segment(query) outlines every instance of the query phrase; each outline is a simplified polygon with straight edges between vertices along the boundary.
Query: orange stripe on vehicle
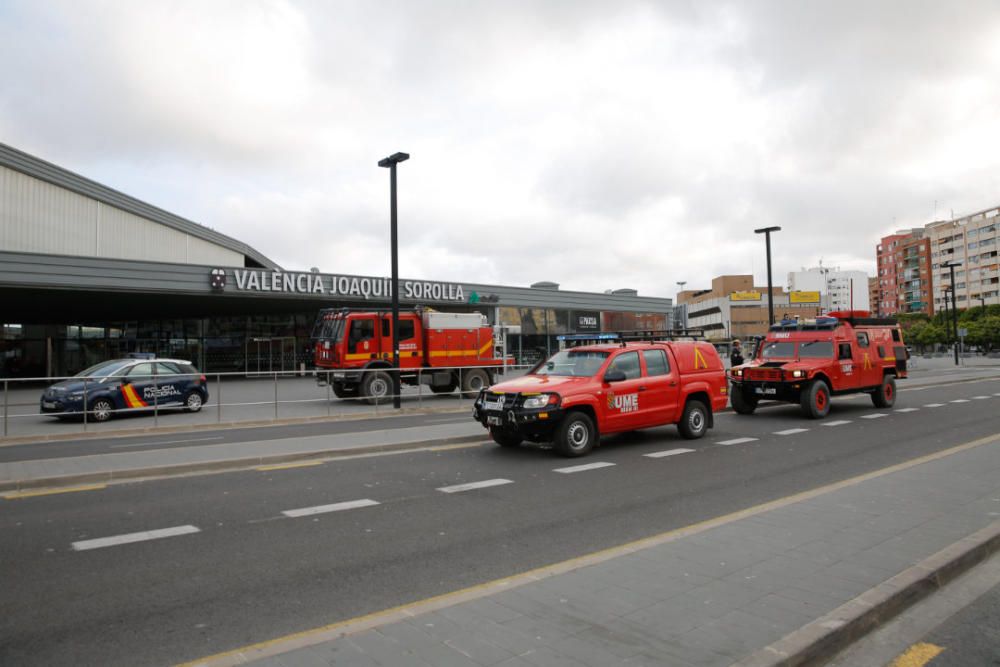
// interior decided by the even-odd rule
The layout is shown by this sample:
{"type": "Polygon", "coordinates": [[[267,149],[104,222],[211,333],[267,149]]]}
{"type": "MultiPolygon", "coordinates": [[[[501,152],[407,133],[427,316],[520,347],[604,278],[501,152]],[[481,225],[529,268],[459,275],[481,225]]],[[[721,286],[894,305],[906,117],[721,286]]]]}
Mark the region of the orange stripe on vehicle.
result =
{"type": "Polygon", "coordinates": [[[493,344],[493,340],[491,339],[481,347],[479,351],[479,355],[482,356],[488,348],[489,349],[493,344]]]}
{"type": "Polygon", "coordinates": [[[129,408],[133,408],[146,407],[147,405],[143,400],[138,397],[133,386],[131,385],[126,385],[122,387],[122,392],[126,400],[126,402],[129,408]]]}

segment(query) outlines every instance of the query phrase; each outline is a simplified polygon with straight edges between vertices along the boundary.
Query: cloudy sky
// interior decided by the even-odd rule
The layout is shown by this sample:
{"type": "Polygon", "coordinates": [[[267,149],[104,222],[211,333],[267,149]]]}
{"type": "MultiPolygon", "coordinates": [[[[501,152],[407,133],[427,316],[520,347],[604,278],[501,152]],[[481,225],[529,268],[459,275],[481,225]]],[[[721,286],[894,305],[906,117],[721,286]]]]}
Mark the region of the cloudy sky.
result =
{"type": "Polygon", "coordinates": [[[865,2],[652,2],[571,0],[486,2],[422,0],[371,2],[248,0],[68,2],[0,0],[0,141],[246,242],[287,268],[388,276],[388,173],[375,163],[395,150],[412,153],[399,170],[400,270],[404,277],[521,285],[549,279],[568,289],[595,291],[632,286],[644,295],[673,297],[677,280],[698,288],[723,273],[752,273],[765,280],[764,242],[752,229],[780,224],[773,243],[776,284],[791,270],[816,264],[874,271],[874,248],[881,235],[1000,204],[1000,6],[995,0],[865,2]]]}

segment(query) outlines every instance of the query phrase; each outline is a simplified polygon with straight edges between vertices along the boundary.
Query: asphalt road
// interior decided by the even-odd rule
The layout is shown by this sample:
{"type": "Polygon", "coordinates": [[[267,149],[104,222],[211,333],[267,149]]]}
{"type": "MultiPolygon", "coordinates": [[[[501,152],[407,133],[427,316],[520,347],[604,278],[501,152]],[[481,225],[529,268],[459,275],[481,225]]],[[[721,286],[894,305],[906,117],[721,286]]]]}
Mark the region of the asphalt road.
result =
{"type": "Polygon", "coordinates": [[[925,637],[923,641],[941,649],[941,653],[928,663],[932,667],[966,667],[972,665],[1000,665],[1000,586],[995,586],[974,602],[925,637]]]}
{"type": "Polygon", "coordinates": [[[309,467],[230,473],[108,486],[104,490],[0,501],[0,664],[34,665],[67,664],[96,665],[169,664],[392,607],[652,535],[893,464],[997,432],[1000,427],[1000,379],[903,392],[894,410],[875,410],[866,396],[836,400],[831,415],[824,421],[804,420],[795,406],[767,409],[753,416],[720,415],[710,436],[695,442],[680,440],[673,426],[611,438],[589,458],[569,461],[540,448],[502,449],[491,444],[334,461],[309,467]],[[92,540],[169,528],[178,535],[134,543],[105,545],[92,540]],[[371,500],[341,511],[290,516],[296,509],[371,500]],[[446,494],[440,488],[488,480],[508,480],[486,488],[446,494]],[[612,464],[567,474],[556,469],[597,463],[612,464]],[[693,450],[657,459],[644,455],[682,448],[693,450]]]}

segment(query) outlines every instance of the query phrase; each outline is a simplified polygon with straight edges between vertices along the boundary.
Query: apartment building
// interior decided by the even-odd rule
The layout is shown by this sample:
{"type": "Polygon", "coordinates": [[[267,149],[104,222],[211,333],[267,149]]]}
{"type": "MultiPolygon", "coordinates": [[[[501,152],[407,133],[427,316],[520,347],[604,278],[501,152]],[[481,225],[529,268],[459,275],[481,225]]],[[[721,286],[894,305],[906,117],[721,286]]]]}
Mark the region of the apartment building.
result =
{"type": "Polygon", "coordinates": [[[936,310],[932,297],[935,278],[931,269],[931,238],[926,228],[916,228],[897,232],[881,239],[876,251],[877,263],[878,298],[872,309],[885,317],[901,313],[911,313],[922,312],[932,316],[936,310]]]}
{"type": "Polygon", "coordinates": [[[954,277],[955,303],[958,309],[1000,303],[1000,266],[998,236],[1000,224],[1000,207],[993,207],[954,220],[934,222],[925,227],[930,246],[930,257],[933,280],[933,305],[938,309],[942,308],[947,293],[950,306],[951,272],[947,264],[955,262],[954,277]]]}
{"type": "Polygon", "coordinates": [[[829,310],[834,311],[859,310],[871,310],[869,299],[868,275],[861,271],[841,271],[839,267],[833,268],[821,266],[788,273],[788,288],[790,292],[817,291],[824,295],[828,296],[829,310]]]}

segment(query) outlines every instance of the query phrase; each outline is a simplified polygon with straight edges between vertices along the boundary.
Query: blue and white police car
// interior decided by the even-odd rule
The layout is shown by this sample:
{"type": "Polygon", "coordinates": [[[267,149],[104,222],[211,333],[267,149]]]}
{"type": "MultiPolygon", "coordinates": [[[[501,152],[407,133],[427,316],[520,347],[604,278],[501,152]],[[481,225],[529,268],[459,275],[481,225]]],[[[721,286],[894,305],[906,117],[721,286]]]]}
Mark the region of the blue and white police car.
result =
{"type": "Polygon", "coordinates": [[[135,358],[120,359],[105,361],[84,370],[73,377],[55,384],[46,389],[40,400],[41,412],[59,417],[83,413],[85,403],[92,420],[100,422],[106,421],[119,412],[135,410],[152,410],[162,407],[181,407],[190,412],[198,412],[209,397],[206,378],[189,361],[161,358],[137,354],[135,358]]]}

